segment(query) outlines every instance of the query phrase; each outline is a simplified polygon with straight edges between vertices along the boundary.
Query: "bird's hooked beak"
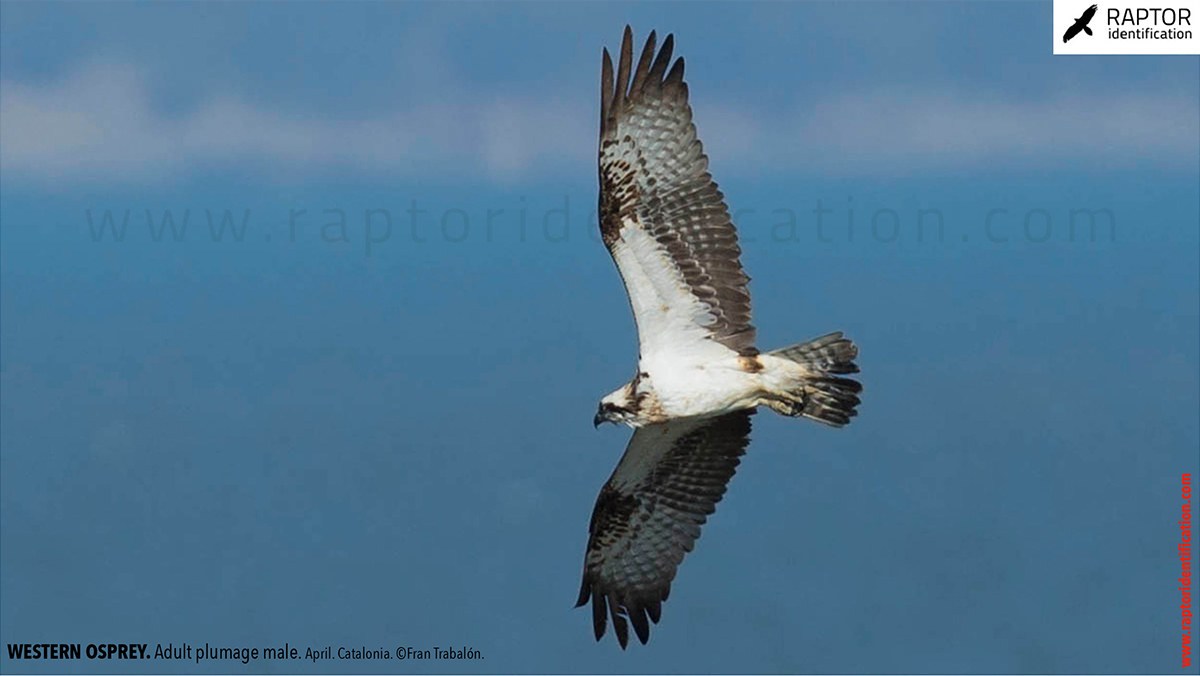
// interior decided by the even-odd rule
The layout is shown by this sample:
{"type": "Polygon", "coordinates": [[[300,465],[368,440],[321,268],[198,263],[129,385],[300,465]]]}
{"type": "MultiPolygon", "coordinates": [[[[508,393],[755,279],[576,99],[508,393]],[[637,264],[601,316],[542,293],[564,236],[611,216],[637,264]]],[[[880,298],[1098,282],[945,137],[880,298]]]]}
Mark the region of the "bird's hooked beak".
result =
{"type": "Polygon", "coordinates": [[[600,424],[613,421],[612,414],[613,409],[612,405],[601,402],[598,406],[597,412],[593,419],[594,428],[598,428],[600,424]]]}

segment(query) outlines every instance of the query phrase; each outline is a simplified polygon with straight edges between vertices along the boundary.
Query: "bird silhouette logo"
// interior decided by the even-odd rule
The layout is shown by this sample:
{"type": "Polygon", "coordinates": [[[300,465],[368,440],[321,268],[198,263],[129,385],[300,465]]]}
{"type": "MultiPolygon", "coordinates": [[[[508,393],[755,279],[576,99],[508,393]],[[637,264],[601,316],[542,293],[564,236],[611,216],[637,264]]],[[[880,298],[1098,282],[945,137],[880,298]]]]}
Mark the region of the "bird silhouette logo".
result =
{"type": "Polygon", "coordinates": [[[1091,4],[1084,12],[1067,30],[1062,37],[1064,43],[1069,41],[1082,31],[1090,36],[1094,34],[1088,25],[1096,13],[1098,8],[1096,4],[1091,4]]]}

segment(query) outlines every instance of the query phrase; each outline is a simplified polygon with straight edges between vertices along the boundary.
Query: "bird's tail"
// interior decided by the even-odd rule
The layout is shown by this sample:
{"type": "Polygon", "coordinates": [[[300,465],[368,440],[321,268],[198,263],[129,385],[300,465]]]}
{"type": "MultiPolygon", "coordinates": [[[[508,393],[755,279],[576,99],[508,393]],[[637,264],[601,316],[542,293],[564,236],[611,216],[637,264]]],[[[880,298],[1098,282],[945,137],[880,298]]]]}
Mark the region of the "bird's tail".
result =
{"type": "Polygon", "coordinates": [[[1093,35],[1093,31],[1087,26],[1084,26],[1083,29],[1086,34],[1090,36],[1093,35]]]}
{"type": "Polygon", "coordinates": [[[858,395],[863,389],[858,381],[836,375],[856,373],[860,370],[853,361],[858,353],[857,347],[839,331],[818,338],[772,351],[768,355],[788,360],[804,367],[805,374],[792,381],[780,401],[772,404],[772,408],[786,415],[806,417],[828,425],[839,427],[848,423],[856,414],[855,408],[861,401],[858,395]]]}

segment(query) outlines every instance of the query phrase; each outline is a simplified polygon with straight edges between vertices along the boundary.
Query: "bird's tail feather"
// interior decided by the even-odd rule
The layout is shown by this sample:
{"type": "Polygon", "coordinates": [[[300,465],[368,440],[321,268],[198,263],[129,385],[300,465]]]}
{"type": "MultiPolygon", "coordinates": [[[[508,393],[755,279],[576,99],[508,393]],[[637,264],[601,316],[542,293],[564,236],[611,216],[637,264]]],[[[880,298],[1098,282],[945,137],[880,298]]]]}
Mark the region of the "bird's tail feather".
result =
{"type": "Polygon", "coordinates": [[[772,351],[769,354],[801,364],[817,372],[837,374],[857,373],[859,369],[853,360],[858,354],[857,347],[840,332],[834,332],[815,339],[799,343],[772,351]]]}
{"type": "Polygon", "coordinates": [[[1093,31],[1088,27],[1084,25],[1083,29],[1086,34],[1090,36],[1093,35],[1093,31]]]}
{"type": "Polygon", "coordinates": [[[768,354],[795,362],[805,367],[812,374],[802,377],[796,387],[789,389],[789,400],[772,408],[787,415],[806,417],[828,425],[839,427],[848,423],[857,413],[855,408],[861,401],[858,395],[862,390],[861,384],[855,380],[834,375],[856,373],[860,370],[853,360],[858,354],[857,347],[839,331],[815,339],[772,351],[768,354]]]}

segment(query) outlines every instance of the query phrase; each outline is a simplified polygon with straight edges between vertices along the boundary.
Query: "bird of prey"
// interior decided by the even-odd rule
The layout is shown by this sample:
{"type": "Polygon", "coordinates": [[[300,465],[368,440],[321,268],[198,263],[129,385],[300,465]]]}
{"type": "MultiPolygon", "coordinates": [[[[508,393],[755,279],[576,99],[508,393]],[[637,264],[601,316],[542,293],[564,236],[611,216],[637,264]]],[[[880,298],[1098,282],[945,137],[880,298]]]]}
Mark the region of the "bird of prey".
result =
{"type": "Polygon", "coordinates": [[[653,31],[634,65],[632,31],[626,26],[616,73],[607,49],[603,51],[599,156],[599,223],[602,239],[616,264],[632,306],[639,340],[638,370],[632,381],[601,399],[593,422],[623,423],[635,429],[624,455],[600,493],[593,510],[577,608],[592,600],[594,635],[599,641],[610,617],[620,646],[627,647],[630,623],[642,644],[649,639],[649,622],[658,622],[678,566],[700,534],[700,528],[723,495],[748,442],[751,415],[760,404],[786,416],[804,417],[839,428],[856,414],[861,384],[840,374],[856,373],[857,348],[839,332],[763,354],[756,348],[746,276],[742,270],[737,235],[693,124],[682,58],[672,61],[673,36],[669,35],[656,55],[653,31]]]}
{"type": "Polygon", "coordinates": [[[1088,23],[1092,20],[1098,9],[1096,3],[1085,9],[1085,12],[1067,29],[1062,38],[1065,44],[1083,30],[1088,36],[1093,35],[1092,30],[1088,27],[1088,23]]]}

